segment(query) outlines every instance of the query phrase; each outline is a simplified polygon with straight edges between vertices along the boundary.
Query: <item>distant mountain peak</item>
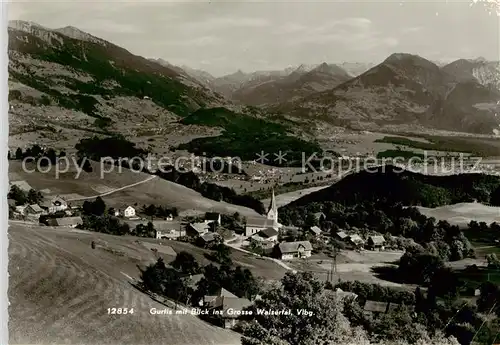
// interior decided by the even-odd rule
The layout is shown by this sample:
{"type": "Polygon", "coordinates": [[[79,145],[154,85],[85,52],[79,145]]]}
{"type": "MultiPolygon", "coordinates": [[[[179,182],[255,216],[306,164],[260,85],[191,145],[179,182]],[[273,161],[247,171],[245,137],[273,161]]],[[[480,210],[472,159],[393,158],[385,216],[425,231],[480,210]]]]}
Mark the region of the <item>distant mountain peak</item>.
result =
{"type": "Polygon", "coordinates": [[[66,27],[55,29],[51,31],[57,32],[74,39],[96,43],[104,45],[106,45],[106,41],[103,40],[92,35],[73,26],[66,26],[66,27]]]}
{"type": "Polygon", "coordinates": [[[17,20],[10,20],[8,23],[8,27],[12,28],[13,29],[30,32],[32,28],[37,28],[46,30],[50,30],[37,23],[31,21],[17,20]]]}

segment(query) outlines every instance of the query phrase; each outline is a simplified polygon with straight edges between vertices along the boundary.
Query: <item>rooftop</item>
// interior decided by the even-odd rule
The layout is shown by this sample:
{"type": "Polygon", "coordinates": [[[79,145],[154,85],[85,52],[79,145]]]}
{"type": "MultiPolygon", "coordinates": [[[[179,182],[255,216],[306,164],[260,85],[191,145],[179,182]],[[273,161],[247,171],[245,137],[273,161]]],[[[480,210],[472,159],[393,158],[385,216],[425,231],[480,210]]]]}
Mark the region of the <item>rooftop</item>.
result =
{"type": "Polygon", "coordinates": [[[293,253],[298,252],[300,248],[303,248],[303,250],[308,251],[312,250],[312,246],[310,242],[308,241],[298,241],[294,242],[283,242],[278,245],[281,253],[283,254],[288,253],[293,253]]]}

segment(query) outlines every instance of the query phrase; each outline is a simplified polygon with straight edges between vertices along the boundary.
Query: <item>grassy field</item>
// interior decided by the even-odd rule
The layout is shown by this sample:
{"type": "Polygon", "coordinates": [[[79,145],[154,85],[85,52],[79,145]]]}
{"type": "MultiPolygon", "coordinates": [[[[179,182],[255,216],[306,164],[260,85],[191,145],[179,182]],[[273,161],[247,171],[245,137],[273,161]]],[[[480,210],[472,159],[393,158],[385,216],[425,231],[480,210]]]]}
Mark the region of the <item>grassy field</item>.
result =
{"type": "Polygon", "coordinates": [[[421,135],[421,138],[425,139],[429,142],[424,142],[407,138],[402,136],[385,136],[384,138],[375,140],[376,143],[387,143],[404,146],[429,151],[458,152],[468,153],[482,157],[497,156],[500,154],[500,143],[498,139],[477,137],[443,136],[421,135]]]}
{"type": "Polygon", "coordinates": [[[155,260],[154,253],[141,243],[135,243],[133,239],[100,234],[15,225],[11,225],[9,232],[9,329],[10,343],[17,344],[63,343],[96,344],[174,344],[180,345],[201,344],[240,344],[240,337],[235,333],[212,326],[191,315],[150,315],[150,308],[165,309],[163,305],[154,301],[130,285],[128,276],[137,277],[139,273],[137,265],[145,265],[155,260]],[[107,315],[107,308],[134,308],[134,314],[124,315],[107,315]],[[93,250],[90,245],[92,240],[98,240],[106,246],[107,250],[98,247],[93,250]]]}
{"type": "MultiPolygon", "coordinates": [[[[142,206],[152,204],[178,208],[180,212],[195,213],[202,213],[208,211],[212,211],[224,213],[232,213],[237,212],[245,216],[258,216],[254,210],[244,207],[216,201],[203,197],[200,193],[175,183],[158,178],[102,197],[109,206],[121,207],[125,204],[142,206]]],[[[38,190],[49,189],[48,196],[59,194],[63,195],[74,194],[81,196],[94,196],[107,191],[125,186],[145,180],[152,176],[144,173],[136,173],[124,168],[119,172],[117,167],[114,173],[106,173],[102,179],[98,162],[93,164],[93,171],[89,173],[83,172],[77,179],[75,170],[65,173],[56,178],[55,172],[43,173],[38,172],[30,173],[23,170],[20,162],[11,161],[9,165],[9,173],[14,173],[15,177],[26,181],[34,188],[38,190]]]]}
{"type": "Polygon", "coordinates": [[[480,222],[485,222],[488,224],[495,222],[500,222],[500,207],[494,207],[485,205],[478,203],[458,203],[460,204],[450,205],[434,208],[417,207],[421,213],[429,217],[433,217],[439,220],[445,220],[452,224],[461,226],[462,227],[466,227],[468,223],[472,220],[480,222]]]}
{"type": "MultiPolygon", "coordinates": [[[[374,268],[391,265],[402,256],[403,252],[394,252],[384,251],[380,252],[370,251],[363,251],[359,253],[354,251],[344,250],[337,257],[336,273],[331,274],[331,270],[333,266],[333,259],[315,255],[310,258],[303,260],[286,261],[289,266],[297,270],[311,272],[320,280],[330,280],[334,283],[340,281],[359,281],[367,283],[376,283],[384,286],[403,287],[403,285],[385,280],[379,278],[374,270],[374,268]]],[[[414,289],[413,285],[408,287],[414,289]]]]}

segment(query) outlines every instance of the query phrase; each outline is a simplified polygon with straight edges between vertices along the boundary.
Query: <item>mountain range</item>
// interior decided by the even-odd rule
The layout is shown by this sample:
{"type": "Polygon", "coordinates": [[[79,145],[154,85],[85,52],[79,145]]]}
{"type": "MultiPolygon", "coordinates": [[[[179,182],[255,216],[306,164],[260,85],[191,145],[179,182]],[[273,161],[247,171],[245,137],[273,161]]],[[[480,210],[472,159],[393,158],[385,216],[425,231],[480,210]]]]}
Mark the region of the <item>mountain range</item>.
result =
{"type": "Polygon", "coordinates": [[[351,62],[290,66],[281,70],[246,72],[240,71],[221,77],[214,77],[210,73],[185,66],[176,66],[163,59],[150,59],[135,55],[123,48],[73,27],[50,29],[31,22],[13,21],[9,23],[9,88],[11,133],[22,133],[50,126],[52,132],[72,130],[71,136],[83,135],[73,131],[116,132],[137,135],[143,132],[161,130],[200,109],[223,107],[249,116],[266,117],[271,122],[278,118],[292,125],[307,126],[317,123],[361,129],[376,129],[389,125],[423,126],[428,128],[487,134],[498,133],[500,120],[497,114],[500,98],[499,63],[482,59],[468,60],[463,59],[441,66],[417,55],[398,53],[390,56],[379,64],[366,64],[351,62]]]}

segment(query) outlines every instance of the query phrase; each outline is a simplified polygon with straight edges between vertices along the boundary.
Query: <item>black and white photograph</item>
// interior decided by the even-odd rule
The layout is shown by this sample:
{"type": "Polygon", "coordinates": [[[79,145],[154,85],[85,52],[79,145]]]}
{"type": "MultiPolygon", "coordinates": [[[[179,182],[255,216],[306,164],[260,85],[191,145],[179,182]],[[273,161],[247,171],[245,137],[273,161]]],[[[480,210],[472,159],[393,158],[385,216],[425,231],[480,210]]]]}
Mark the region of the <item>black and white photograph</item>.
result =
{"type": "Polygon", "coordinates": [[[8,26],[5,31],[8,72],[8,131],[6,201],[8,252],[8,343],[14,345],[432,345],[500,345],[500,0],[219,1],[215,0],[147,1],[24,1],[12,0],[6,5],[8,26]]]}

